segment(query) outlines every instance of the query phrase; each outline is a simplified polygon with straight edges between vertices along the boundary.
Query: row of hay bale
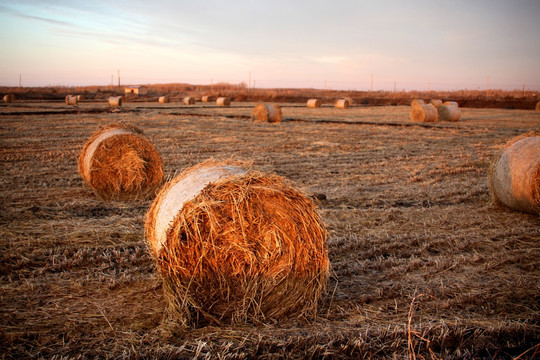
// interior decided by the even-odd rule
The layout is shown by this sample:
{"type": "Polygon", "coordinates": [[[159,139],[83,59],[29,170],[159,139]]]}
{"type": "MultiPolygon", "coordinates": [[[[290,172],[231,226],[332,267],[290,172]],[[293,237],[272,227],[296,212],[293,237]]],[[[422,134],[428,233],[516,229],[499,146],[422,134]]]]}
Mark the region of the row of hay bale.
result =
{"type": "Polygon", "coordinates": [[[458,103],[453,101],[441,102],[443,100],[433,99],[427,104],[421,99],[414,99],[411,103],[410,117],[412,121],[421,122],[436,122],[440,120],[443,121],[450,121],[454,122],[459,121],[461,114],[458,103]]]}
{"type": "MultiPolygon", "coordinates": [[[[341,99],[337,99],[334,103],[334,107],[340,109],[347,109],[351,104],[352,106],[353,102],[352,98],[345,98],[341,99]]],[[[322,103],[320,99],[309,99],[307,102],[307,107],[310,108],[320,108],[322,104],[322,103]]]]}
{"type": "MultiPolygon", "coordinates": [[[[227,97],[218,97],[216,100],[216,105],[219,106],[229,106],[231,102],[231,98],[227,97]]],[[[189,96],[187,96],[182,99],[182,103],[186,105],[193,105],[197,102],[196,101],[195,97],[189,96]]],[[[159,103],[169,103],[171,99],[167,96],[161,96],[157,99],[159,103]]],[[[203,96],[200,101],[207,103],[213,101],[213,98],[210,96],[203,96]]]]}

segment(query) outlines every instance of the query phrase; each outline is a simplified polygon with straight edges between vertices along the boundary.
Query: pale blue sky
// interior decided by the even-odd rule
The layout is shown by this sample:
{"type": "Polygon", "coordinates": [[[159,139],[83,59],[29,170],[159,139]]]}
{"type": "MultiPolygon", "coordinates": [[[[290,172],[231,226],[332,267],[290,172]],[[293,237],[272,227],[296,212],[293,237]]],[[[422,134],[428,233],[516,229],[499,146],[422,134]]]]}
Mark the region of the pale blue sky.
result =
{"type": "Polygon", "coordinates": [[[305,87],[370,90],[372,73],[374,90],[393,90],[395,81],[396,89],[485,89],[488,81],[491,89],[521,89],[524,83],[528,89],[540,89],[540,0],[532,0],[376,1],[318,0],[302,1],[284,0],[262,1],[232,0],[174,1],[154,0],[87,1],[64,0],[0,0],[0,85],[18,86],[21,73],[23,86],[70,85],[106,85],[117,81],[118,69],[123,84],[182,82],[201,84],[223,81],[234,83],[249,82],[249,71],[256,87],[305,87]]]}

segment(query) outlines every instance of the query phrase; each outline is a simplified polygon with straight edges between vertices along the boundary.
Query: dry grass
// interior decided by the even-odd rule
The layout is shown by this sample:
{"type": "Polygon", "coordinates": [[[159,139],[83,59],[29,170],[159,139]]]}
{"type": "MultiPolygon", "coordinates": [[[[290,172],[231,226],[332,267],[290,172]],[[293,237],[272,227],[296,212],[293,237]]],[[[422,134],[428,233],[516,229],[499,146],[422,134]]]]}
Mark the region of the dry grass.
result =
{"type": "Polygon", "coordinates": [[[462,109],[459,123],[412,124],[408,118],[409,106],[377,107],[351,107],[347,112],[326,105],[318,109],[282,104],[283,120],[280,126],[249,121],[254,104],[235,103],[229,108],[152,104],[126,104],[120,112],[110,112],[105,100],[102,104],[81,103],[78,110],[68,112],[61,102],[0,105],[0,161],[1,167],[0,260],[0,347],[5,358],[69,357],[104,358],[407,358],[414,353],[417,359],[434,357],[448,359],[534,357],[539,337],[540,251],[538,247],[540,220],[537,216],[509,210],[493,204],[486,175],[491,161],[509,139],[528,130],[539,130],[539,113],[532,110],[462,109]],[[166,302],[152,257],[144,243],[143,219],[151,201],[140,204],[105,203],[95,198],[77,173],[77,157],[89,134],[97,127],[120,119],[142,128],[160,150],[169,176],[209,158],[253,160],[253,167],[289,178],[319,199],[321,215],[329,231],[328,252],[333,271],[316,319],[309,321],[292,318],[264,326],[209,326],[185,332],[164,321],[166,302]]]}

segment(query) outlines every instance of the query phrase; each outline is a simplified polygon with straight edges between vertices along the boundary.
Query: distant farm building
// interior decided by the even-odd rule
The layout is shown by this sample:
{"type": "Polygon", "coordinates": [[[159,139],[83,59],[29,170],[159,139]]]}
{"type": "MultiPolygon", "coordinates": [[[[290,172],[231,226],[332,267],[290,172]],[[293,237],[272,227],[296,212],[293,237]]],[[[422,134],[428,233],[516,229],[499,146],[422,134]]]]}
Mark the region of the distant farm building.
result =
{"type": "Polygon", "coordinates": [[[129,86],[125,88],[125,94],[132,94],[137,96],[142,95],[146,95],[148,91],[146,87],[142,86],[129,86]]]}

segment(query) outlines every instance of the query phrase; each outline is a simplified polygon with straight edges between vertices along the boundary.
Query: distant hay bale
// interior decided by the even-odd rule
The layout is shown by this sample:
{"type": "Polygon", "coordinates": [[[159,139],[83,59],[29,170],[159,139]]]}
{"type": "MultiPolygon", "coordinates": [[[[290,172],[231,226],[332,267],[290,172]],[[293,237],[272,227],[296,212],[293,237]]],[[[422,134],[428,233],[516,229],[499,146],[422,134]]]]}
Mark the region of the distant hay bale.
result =
{"type": "Polygon", "coordinates": [[[229,106],[231,102],[231,99],[228,97],[219,97],[218,99],[217,97],[216,104],[218,106],[229,106]]]}
{"type": "Polygon", "coordinates": [[[321,107],[321,100],[319,99],[309,99],[307,102],[307,107],[310,108],[317,108],[321,107]]]}
{"type": "Polygon", "coordinates": [[[12,94],[7,94],[3,96],[3,101],[7,103],[11,103],[14,102],[15,98],[16,97],[12,94]]]}
{"type": "Polygon", "coordinates": [[[344,99],[348,101],[349,102],[349,106],[353,105],[353,99],[350,97],[345,97],[344,99]]]}
{"type": "Polygon", "coordinates": [[[337,99],[335,103],[335,108],[342,109],[347,109],[349,106],[349,101],[346,99],[337,99]]]}
{"type": "Polygon", "coordinates": [[[87,184],[102,198],[106,200],[131,200],[148,198],[154,195],[163,181],[164,176],[163,165],[160,154],[150,142],[142,136],[142,131],[136,127],[118,123],[111,123],[93,134],[84,146],[79,156],[78,165],[79,172],[87,184]]]}
{"type": "Polygon", "coordinates": [[[431,99],[430,103],[433,105],[437,108],[443,104],[442,100],[438,99],[431,99]]]}
{"type": "Polygon", "coordinates": [[[490,170],[489,179],[491,191],[496,203],[502,204],[512,209],[534,214],[540,214],[540,132],[533,131],[517,137],[511,140],[507,143],[503,152],[493,163],[490,170]]]}
{"type": "Polygon", "coordinates": [[[538,102],[537,103],[535,109],[536,111],[540,111],[540,101],[538,102]]]}
{"type": "Polygon", "coordinates": [[[457,103],[453,102],[445,102],[445,103],[441,105],[437,108],[439,119],[439,120],[444,121],[449,121],[456,122],[460,120],[460,117],[461,113],[457,103]]]}
{"type": "Polygon", "coordinates": [[[71,95],[67,95],[65,98],[65,104],[68,105],[78,105],[78,100],[77,96],[71,95]]]}
{"type": "Polygon", "coordinates": [[[230,324],[272,322],[288,316],[307,317],[315,315],[318,301],[325,288],[329,273],[329,263],[326,244],[327,232],[311,200],[292,186],[286,179],[276,175],[247,170],[240,164],[208,161],[188,169],[165,185],[158,194],[146,216],[145,225],[146,237],[157,264],[168,306],[168,314],[183,326],[199,326],[209,324],[230,324]]]}
{"type": "Polygon", "coordinates": [[[192,105],[196,103],[196,102],[195,98],[190,96],[187,96],[183,98],[183,104],[188,105],[192,105]]]}
{"type": "Polygon", "coordinates": [[[201,101],[207,103],[213,101],[213,97],[208,95],[204,96],[202,96],[201,101]]]}
{"type": "Polygon", "coordinates": [[[453,101],[446,101],[442,104],[445,105],[451,105],[458,106],[459,108],[459,104],[457,102],[453,101]]]}
{"type": "Polygon", "coordinates": [[[252,116],[252,120],[257,121],[269,122],[273,123],[277,123],[281,122],[282,118],[282,114],[281,109],[277,104],[261,104],[256,105],[253,111],[252,116]]]}
{"type": "Polygon", "coordinates": [[[417,122],[436,122],[438,119],[438,112],[436,108],[431,104],[418,104],[411,107],[410,116],[411,120],[417,122]]]}
{"type": "Polygon", "coordinates": [[[85,99],[84,95],[81,94],[76,96],[78,101],[80,101],[85,100],[85,99]]]}
{"type": "Polygon", "coordinates": [[[169,103],[170,100],[168,96],[160,96],[158,100],[159,103],[169,103]]]}
{"type": "Polygon", "coordinates": [[[114,107],[122,106],[123,99],[122,96],[112,96],[108,98],[108,102],[109,106],[116,106],[114,107]]]}
{"type": "Polygon", "coordinates": [[[425,102],[421,99],[413,99],[411,103],[411,107],[412,105],[413,107],[419,105],[425,105],[425,102]]]}

